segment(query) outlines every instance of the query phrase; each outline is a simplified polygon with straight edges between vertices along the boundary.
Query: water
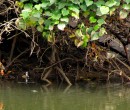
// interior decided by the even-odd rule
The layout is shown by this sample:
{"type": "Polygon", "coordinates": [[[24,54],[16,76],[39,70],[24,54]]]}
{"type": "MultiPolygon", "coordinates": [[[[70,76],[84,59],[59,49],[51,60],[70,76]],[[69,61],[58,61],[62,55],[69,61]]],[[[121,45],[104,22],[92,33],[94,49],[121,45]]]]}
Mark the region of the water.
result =
{"type": "Polygon", "coordinates": [[[108,85],[109,87],[105,86],[107,85],[102,86],[94,85],[93,86],[85,85],[83,87],[79,86],[63,87],[65,86],[54,86],[48,87],[36,84],[29,84],[31,85],[25,84],[16,84],[8,82],[4,83],[4,85],[2,81],[2,84],[0,84],[0,110],[130,110],[130,88],[119,85],[108,85]]]}

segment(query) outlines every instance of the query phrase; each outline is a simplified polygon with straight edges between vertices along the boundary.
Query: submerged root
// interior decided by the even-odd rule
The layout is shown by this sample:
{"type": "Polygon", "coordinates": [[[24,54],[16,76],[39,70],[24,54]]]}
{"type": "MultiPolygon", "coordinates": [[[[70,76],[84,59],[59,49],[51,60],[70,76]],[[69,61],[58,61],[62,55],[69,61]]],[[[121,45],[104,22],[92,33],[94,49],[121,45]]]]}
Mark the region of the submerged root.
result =
{"type": "MultiPolygon", "coordinates": [[[[53,83],[46,78],[50,75],[51,71],[52,73],[52,68],[50,68],[45,74],[43,78],[41,79],[44,81],[48,83],[48,85],[52,84],[53,83]]],[[[44,74],[44,73],[43,72],[43,74],[44,74]]]]}
{"type": "Polygon", "coordinates": [[[63,77],[68,84],[68,85],[72,85],[72,84],[64,72],[62,68],[58,54],[58,52],[55,46],[56,45],[52,45],[52,49],[53,51],[52,52],[50,61],[52,65],[44,69],[44,70],[41,76],[41,79],[46,82],[50,85],[52,82],[47,79],[51,73],[53,71],[57,70],[63,77]],[[58,62],[60,63],[55,63],[58,62]]]}

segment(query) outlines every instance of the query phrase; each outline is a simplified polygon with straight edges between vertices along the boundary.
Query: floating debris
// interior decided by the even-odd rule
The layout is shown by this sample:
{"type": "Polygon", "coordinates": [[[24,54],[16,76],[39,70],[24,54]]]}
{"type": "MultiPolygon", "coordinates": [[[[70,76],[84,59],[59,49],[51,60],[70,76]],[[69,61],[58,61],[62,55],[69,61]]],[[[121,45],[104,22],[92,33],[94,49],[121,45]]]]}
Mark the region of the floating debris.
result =
{"type": "Polygon", "coordinates": [[[26,80],[24,81],[20,81],[17,83],[26,83],[24,84],[32,83],[36,83],[34,81],[30,81],[30,77],[28,71],[27,72],[26,71],[24,75],[22,75],[23,80],[24,79],[26,80]]]}
{"type": "Polygon", "coordinates": [[[34,93],[39,92],[36,90],[30,90],[34,93]]]}
{"type": "Polygon", "coordinates": [[[28,72],[25,72],[25,75],[21,75],[23,76],[21,77],[25,79],[25,83],[28,83],[29,76],[28,72]]]}

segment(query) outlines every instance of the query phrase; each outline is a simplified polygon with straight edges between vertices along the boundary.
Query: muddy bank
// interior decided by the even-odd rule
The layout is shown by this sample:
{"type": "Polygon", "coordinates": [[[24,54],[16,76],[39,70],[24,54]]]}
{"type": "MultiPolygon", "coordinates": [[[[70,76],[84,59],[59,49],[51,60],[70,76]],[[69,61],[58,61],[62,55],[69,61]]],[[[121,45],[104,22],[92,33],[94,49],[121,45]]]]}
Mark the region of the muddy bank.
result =
{"type": "MultiPolygon", "coordinates": [[[[130,29],[129,31],[130,24],[130,20],[129,16],[125,19],[120,19],[116,14],[112,16],[108,16],[106,23],[103,27],[107,29],[107,34],[103,36],[98,40],[89,42],[86,48],[79,47],[78,49],[74,44],[74,40],[69,38],[69,35],[76,31],[76,27],[70,26],[64,31],[60,31],[56,30],[55,35],[54,42],[52,43],[48,42],[35,28],[30,28],[25,31],[18,29],[16,25],[18,16],[20,10],[16,7],[14,1],[7,0],[0,2],[0,7],[3,11],[3,13],[0,13],[0,45],[0,71],[1,79],[10,80],[15,80],[21,82],[30,80],[36,82],[40,82],[48,84],[52,84],[54,80],[55,81],[60,82],[64,82],[70,85],[80,81],[87,82],[95,81],[96,82],[103,82],[114,81],[114,80],[122,82],[126,82],[130,81],[130,65],[129,67],[130,61],[130,29]]],[[[86,21],[83,17],[81,21],[86,21]]]]}
{"type": "MultiPolygon", "coordinates": [[[[3,75],[1,72],[1,79],[10,80],[14,80],[18,82],[26,82],[26,78],[28,81],[35,82],[41,82],[45,84],[50,84],[56,81],[57,82],[64,82],[69,84],[73,84],[77,82],[83,82],[87,83],[95,81],[96,82],[106,82],[110,81],[121,82],[125,82],[129,81],[129,73],[130,69],[125,56],[121,56],[120,54],[115,51],[111,51],[108,47],[102,46],[97,42],[94,42],[90,43],[87,49],[79,48],[75,47],[73,43],[68,38],[69,45],[68,45],[62,41],[63,46],[59,45],[61,41],[56,44],[55,46],[48,43],[43,39],[39,39],[39,44],[35,50],[32,54],[33,55],[30,55],[31,49],[29,44],[31,44],[31,40],[28,40],[26,44],[23,39],[27,38],[22,36],[22,37],[22,41],[20,36],[19,35],[19,39],[17,39],[11,60],[8,59],[10,59],[12,46],[6,50],[5,51],[6,45],[6,39],[1,45],[1,63],[4,68],[5,68],[4,73],[3,75]],[[26,72],[28,72],[29,78],[26,76],[26,72]],[[40,50],[38,54],[38,52],[39,48],[40,50]],[[43,44],[41,46],[40,43],[41,43],[43,44]]],[[[13,44],[13,40],[8,40],[8,44],[12,45],[13,44]]]]}

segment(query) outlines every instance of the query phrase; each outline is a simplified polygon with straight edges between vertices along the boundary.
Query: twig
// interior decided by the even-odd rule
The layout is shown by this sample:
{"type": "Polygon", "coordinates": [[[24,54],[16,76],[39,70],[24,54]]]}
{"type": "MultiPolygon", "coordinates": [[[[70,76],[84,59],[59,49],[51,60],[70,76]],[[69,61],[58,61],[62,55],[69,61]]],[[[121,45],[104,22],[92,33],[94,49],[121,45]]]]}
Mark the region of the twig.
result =
{"type": "MultiPolygon", "coordinates": [[[[117,67],[120,71],[119,75],[123,76],[127,79],[130,80],[130,77],[123,72],[119,67],[115,61],[113,61],[116,65],[117,67]]],[[[130,69],[130,67],[117,58],[116,57],[117,60],[129,69],[130,69]]]]}
{"type": "Polygon", "coordinates": [[[13,62],[26,52],[30,50],[31,49],[27,49],[21,53],[17,56],[10,62],[9,62],[5,68],[6,71],[8,67],[12,65],[13,62]]]}
{"type": "Polygon", "coordinates": [[[116,60],[122,64],[126,67],[127,67],[128,70],[130,70],[130,66],[129,66],[120,60],[121,59],[116,58],[116,60]]]}
{"type": "Polygon", "coordinates": [[[35,68],[32,70],[43,70],[44,69],[45,70],[50,68],[66,60],[74,60],[71,58],[66,58],[64,59],[52,64],[52,65],[49,66],[44,68],[43,67],[39,68],[35,68]]]}
{"type": "Polygon", "coordinates": [[[11,49],[9,60],[9,62],[11,62],[13,55],[16,42],[17,37],[14,37],[11,49]]]}
{"type": "Polygon", "coordinates": [[[9,40],[23,33],[24,32],[21,32],[17,33],[14,35],[8,38],[7,40],[9,40]]]}
{"type": "Polygon", "coordinates": [[[64,70],[62,70],[57,66],[56,68],[62,75],[66,81],[69,85],[73,85],[72,84],[63,71],[64,70]]]}

